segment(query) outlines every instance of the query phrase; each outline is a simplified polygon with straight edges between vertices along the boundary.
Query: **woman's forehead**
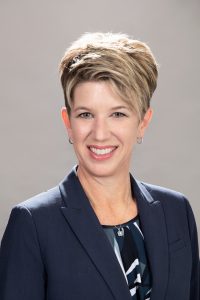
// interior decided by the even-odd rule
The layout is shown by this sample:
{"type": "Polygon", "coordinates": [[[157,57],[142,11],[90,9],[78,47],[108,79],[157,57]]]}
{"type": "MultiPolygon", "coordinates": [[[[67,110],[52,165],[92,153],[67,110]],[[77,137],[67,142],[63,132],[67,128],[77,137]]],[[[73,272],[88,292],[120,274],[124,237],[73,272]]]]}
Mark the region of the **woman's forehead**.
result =
{"type": "Polygon", "coordinates": [[[73,108],[75,109],[78,107],[97,106],[101,106],[101,105],[109,107],[115,107],[128,108],[128,104],[124,102],[124,100],[119,96],[121,95],[117,94],[110,83],[106,81],[91,81],[87,82],[80,83],[75,87],[73,95],[73,108]]]}

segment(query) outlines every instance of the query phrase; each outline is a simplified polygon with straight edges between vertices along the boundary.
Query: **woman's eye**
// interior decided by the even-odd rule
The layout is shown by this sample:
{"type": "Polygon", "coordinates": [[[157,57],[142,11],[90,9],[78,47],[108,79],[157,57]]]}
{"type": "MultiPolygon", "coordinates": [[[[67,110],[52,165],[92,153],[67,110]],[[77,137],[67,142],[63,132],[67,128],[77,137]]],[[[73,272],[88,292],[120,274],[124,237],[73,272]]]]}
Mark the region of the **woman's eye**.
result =
{"type": "Polygon", "coordinates": [[[92,114],[88,112],[86,112],[79,114],[78,117],[81,118],[87,119],[92,118],[92,114]]]}
{"type": "Polygon", "coordinates": [[[124,117],[126,116],[124,113],[120,112],[114,112],[112,115],[117,118],[124,117]]]}

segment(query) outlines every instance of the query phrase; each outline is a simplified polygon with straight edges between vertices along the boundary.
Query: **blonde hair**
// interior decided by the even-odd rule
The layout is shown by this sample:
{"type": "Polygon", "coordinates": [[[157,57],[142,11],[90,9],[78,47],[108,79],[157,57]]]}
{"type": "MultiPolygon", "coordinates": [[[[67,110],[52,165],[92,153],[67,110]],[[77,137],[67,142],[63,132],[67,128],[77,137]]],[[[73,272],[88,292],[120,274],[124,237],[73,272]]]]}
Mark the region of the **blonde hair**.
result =
{"type": "Polygon", "coordinates": [[[74,89],[78,83],[86,81],[93,81],[106,80],[111,83],[115,90],[120,96],[122,100],[128,104],[128,106],[137,112],[140,121],[150,106],[150,100],[157,85],[158,70],[156,61],[149,47],[145,43],[129,38],[126,34],[106,33],[98,33],[87,33],[82,36],[67,49],[62,59],[59,67],[61,78],[61,82],[64,93],[66,107],[67,107],[69,114],[73,100],[73,93],[74,89]]]}

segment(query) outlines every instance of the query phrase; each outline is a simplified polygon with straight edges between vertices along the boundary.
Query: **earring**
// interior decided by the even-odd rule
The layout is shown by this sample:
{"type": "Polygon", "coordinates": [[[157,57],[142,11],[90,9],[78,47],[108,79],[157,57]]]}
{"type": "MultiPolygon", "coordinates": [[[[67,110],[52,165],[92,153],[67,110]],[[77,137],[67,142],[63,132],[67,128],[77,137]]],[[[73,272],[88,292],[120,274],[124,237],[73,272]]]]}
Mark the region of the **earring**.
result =
{"type": "Polygon", "coordinates": [[[70,144],[74,144],[73,143],[70,138],[68,140],[70,144]]]}
{"type": "Polygon", "coordinates": [[[142,144],[143,142],[143,137],[137,137],[137,142],[138,144],[142,144]]]}

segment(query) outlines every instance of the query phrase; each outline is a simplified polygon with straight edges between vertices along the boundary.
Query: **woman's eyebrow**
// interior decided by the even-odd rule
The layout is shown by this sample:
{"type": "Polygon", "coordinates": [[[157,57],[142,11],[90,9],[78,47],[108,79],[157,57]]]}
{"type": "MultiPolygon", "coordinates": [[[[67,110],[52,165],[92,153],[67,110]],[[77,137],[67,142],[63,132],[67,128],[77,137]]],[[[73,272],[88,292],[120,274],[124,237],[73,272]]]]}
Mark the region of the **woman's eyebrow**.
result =
{"type": "Polygon", "coordinates": [[[90,108],[83,106],[79,106],[81,107],[77,107],[74,109],[74,113],[75,112],[79,110],[90,110],[90,108]]]}
{"type": "Polygon", "coordinates": [[[116,107],[112,107],[111,110],[116,110],[125,109],[129,110],[129,107],[127,106],[114,106],[116,107]]]}
{"type": "MultiPolygon", "coordinates": [[[[128,106],[124,106],[120,105],[120,106],[111,107],[110,109],[111,111],[123,109],[129,110],[129,107],[128,106]]],[[[76,107],[74,110],[74,112],[76,112],[80,110],[84,110],[88,111],[92,109],[91,108],[84,106],[78,106],[80,107],[76,107]]]]}

